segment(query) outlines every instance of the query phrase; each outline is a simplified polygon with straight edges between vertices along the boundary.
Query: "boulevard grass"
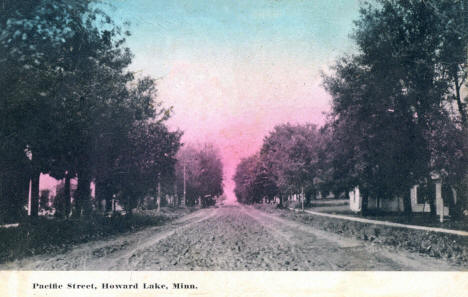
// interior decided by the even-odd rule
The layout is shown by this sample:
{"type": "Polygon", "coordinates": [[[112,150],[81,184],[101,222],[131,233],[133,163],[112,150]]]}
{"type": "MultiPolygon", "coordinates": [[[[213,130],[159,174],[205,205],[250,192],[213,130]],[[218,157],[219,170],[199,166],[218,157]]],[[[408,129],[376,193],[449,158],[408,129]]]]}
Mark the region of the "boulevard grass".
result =
{"type": "Polygon", "coordinates": [[[272,205],[256,204],[255,207],[263,211],[271,213],[277,213],[282,217],[295,220],[325,231],[335,233],[346,237],[350,237],[362,240],[370,243],[427,255],[437,258],[442,258],[454,263],[468,267],[468,237],[459,235],[441,233],[430,231],[418,230],[387,226],[346,220],[342,219],[317,216],[308,213],[296,212],[286,209],[279,209],[272,205]]]}
{"type": "MultiPolygon", "coordinates": [[[[365,218],[372,220],[385,221],[397,223],[412,225],[441,228],[446,229],[468,231],[468,217],[464,216],[456,221],[446,217],[443,223],[439,221],[439,216],[435,219],[430,217],[429,213],[412,213],[408,216],[402,212],[398,213],[393,212],[377,211],[371,209],[365,218]]],[[[319,212],[356,217],[363,217],[359,214],[350,210],[348,204],[341,206],[331,206],[307,207],[306,209],[319,212]]],[[[301,209],[300,205],[298,205],[294,208],[301,209]]]]}
{"type": "Polygon", "coordinates": [[[70,249],[75,244],[87,242],[103,238],[117,234],[140,230],[146,227],[161,225],[190,211],[187,209],[176,209],[163,211],[159,213],[153,212],[137,212],[129,216],[121,215],[117,213],[109,217],[97,214],[75,219],[61,219],[41,217],[33,218],[21,223],[18,227],[12,228],[0,228],[0,263],[23,258],[29,256],[46,253],[54,253],[63,252],[70,249]]]}

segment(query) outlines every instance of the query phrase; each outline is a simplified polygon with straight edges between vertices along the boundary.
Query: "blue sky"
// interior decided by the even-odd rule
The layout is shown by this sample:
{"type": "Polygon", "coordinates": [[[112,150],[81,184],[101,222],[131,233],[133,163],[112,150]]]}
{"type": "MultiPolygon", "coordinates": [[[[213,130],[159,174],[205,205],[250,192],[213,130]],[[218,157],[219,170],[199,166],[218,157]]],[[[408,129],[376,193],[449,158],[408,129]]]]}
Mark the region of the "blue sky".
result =
{"type": "Polygon", "coordinates": [[[260,47],[269,52],[272,61],[284,54],[295,56],[303,61],[328,62],[342,52],[352,50],[352,43],[348,37],[351,30],[352,20],[356,19],[359,6],[358,0],[309,1],[291,0],[222,1],[218,0],[198,1],[178,0],[174,1],[144,0],[114,0],[109,11],[119,24],[126,20],[131,22],[130,30],[133,36],[128,39],[128,44],[135,54],[135,67],[160,77],[170,71],[171,61],[180,58],[221,57],[227,53],[235,52],[240,56],[248,59],[252,52],[260,47]]]}

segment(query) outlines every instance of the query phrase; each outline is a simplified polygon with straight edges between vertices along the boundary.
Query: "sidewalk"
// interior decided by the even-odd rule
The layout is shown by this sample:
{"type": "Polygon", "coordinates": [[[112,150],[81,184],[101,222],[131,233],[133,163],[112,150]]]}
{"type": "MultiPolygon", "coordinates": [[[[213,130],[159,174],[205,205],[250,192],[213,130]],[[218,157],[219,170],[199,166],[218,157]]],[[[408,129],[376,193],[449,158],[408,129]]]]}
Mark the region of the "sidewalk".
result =
{"type": "Polygon", "coordinates": [[[8,224],[0,225],[0,228],[5,228],[18,227],[19,225],[19,223],[16,223],[12,224],[8,224]]]}
{"type": "MultiPolygon", "coordinates": [[[[468,236],[468,232],[466,231],[445,229],[444,228],[428,227],[423,226],[411,225],[396,223],[385,221],[374,220],[341,215],[330,214],[308,210],[304,210],[305,213],[307,213],[320,216],[340,219],[359,222],[371,224],[381,225],[395,227],[411,229],[443,233],[459,235],[460,236],[468,236]]],[[[300,209],[288,208],[291,210],[298,212],[302,212],[302,210],[300,209]]]]}

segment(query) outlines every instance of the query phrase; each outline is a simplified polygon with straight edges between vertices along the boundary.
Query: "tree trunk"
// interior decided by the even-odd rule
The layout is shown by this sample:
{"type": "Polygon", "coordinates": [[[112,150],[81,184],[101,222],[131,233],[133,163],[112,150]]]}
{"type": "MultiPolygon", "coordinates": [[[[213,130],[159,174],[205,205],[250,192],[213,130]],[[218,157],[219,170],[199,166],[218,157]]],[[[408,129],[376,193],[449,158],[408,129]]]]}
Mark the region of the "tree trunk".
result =
{"type": "Polygon", "coordinates": [[[133,215],[132,208],[129,208],[126,212],[126,216],[127,218],[131,218],[133,215]]]}
{"type": "Polygon", "coordinates": [[[406,191],[404,195],[403,194],[403,198],[404,214],[408,217],[410,217],[412,212],[411,201],[411,191],[406,191]]]}
{"type": "Polygon", "coordinates": [[[69,173],[66,173],[65,176],[64,195],[64,214],[65,218],[68,218],[70,214],[71,208],[71,195],[70,178],[69,173]]]}
{"type": "Polygon", "coordinates": [[[457,208],[461,216],[464,210],[468,208],[468,124],[465,123],[463,130],[463,161],[465,170],[462,174],[462,178],[460,183],[457,189],[457,208]]]}
{"type": "Polygon", "coordinates": [[[444,202],[447,203],[449,210],[450,217],[455,220],[460,218],[461,216],[461,206],[457,203],[455,202],[455,198],[453,192],[452,187],[446,184],[444,185],[443,183],[442,188],[443,186],[442,197],[444,202]]]}
{"type": "Polygon", "coordinates": [[[125,207],[126,215],[129,219],[132,215],[132,206],[131,204],[130,195],[125,195],[125,207]]]}
{"type": "Polygon", "coordinates": [[[107,213],[112,211],[113,207],[112,203],[113,199],[113,193],[108,184],[106,183],[101,183],[100,188],[101,186],[101,193],[103,196],[99,198],[98,199],[97,192],[96,193],[96,200],[97,198],[99,202],[100,201],[104,200],[105,202],[105,206],[104,211],[107,213]]]}
{"type": "MultiPolygon", "coordinates": [[[[462,149],[463,156],[462,160],[466,165],[468,162],[468,122],[466,110],[466,105],[462,101],[461,94],[460,90],[462,86],[462,83],[459,83],[459,79],[456,71],[455,73],[455,84],[456,96],[455,96],[462,123],[463,146],[462,149]]],[[[462,173],[463,178],[462,178],[460,190],[457,194],[457,206],[454,213],[456,217],[461,215],[464,207],[468,207],[467,203],[468,195],[468,167],[465,166],[466,169],[462,173]]],[[[465,9],[467,5],[465,0],[465,9]]],[[[467,13],[465,10],[465,14],[467,13]]]]}
{"type": "Polygon", "coordinates": [[[98,178],[96,178],[95,187],[95,200],[97,204],[97,209],[99,212],[103,212],[103,205],[102,203],[104,199],[104,186],[100,179],[98,178]]]}
{"type": "Polygon", "coordinates": [[[90,196],[91,192],[90,188],[91,178],[88,172],[83,171],[78,174],[78,184],[75,197],[75,210],[74,215],[79,218],[82,214],[86,215],[90,214],[92,209],[91,205],[90,196]]]}
{"type": "Polygon", "coordinates": [[[29,184],[30,176],[25,167],[18,166],[13,170],[4,168],[4,171],[0,173],[0,223],[11,222],[16,223],[24,214],[24,205],[28,202],[29,184]]]}
{"type": "Polygon", "coordinates": [[[366,190],[362,190],[362,198],[361,215],[363,216],[367,216],[368,214],[368,197],[369,199],[368,192],[366,190]]]}
{"type": "Polygon", "coordinates": [[[105,200],[105,211],[108,212],[112,211],[112,195],[106,195],[105,200]]]}
{"type": "Polygon", "coordinates": [[[468,122],[466,114],[464,102],[463,104],[462,100],[460,90],[461,87],[459,82],[457,73],[455,71],[455,86],[456,96],[455,96],[459,113],[460,113],[461,118],[463,127],[467,128],[468,126],[468,122]]]}
{"type": "Polygon", "coordinates": [[[38,216],[39,204],[39,193],[40,175],[40,171],[35,170],[32,174],[31,181],[32,179],[31,194],[31,209],[30,214],[31,212],[31,217],[36,217],[38,216]]]}
{"type": "Polygon", "coordinates": [[[112,193],[109,186],[107,182],[102,180],[98,178],[96,178],[95,191],[95,198],[98,204],[98,207],[99,211],[103,212],[107,212],[111,211],[112,207],[111,202],[112,204],[112,193]]]}
{"type": "Polygon", "coordinates": [[[456,207],[459,205],[455,204],[455,203],[453,199],[453,194],[449,199],[448,204],[450,217],[455,220],[456,220],[460,219],[461,215],[460,207],[456,207]]]}
{"type": "Polygon", "coordinates": [[[436,218],[437,216],[436,210],[435,197],[434,195],[429,195],[428,200],[430,208],[430,215],[432,218],[436,218]]]}
{"type": "Polygon", "coordinates": [[[311,196],[312,196],[310,191],[306,191],[305,194],[305,206],[309,206],[311,202],[311,196]]]}

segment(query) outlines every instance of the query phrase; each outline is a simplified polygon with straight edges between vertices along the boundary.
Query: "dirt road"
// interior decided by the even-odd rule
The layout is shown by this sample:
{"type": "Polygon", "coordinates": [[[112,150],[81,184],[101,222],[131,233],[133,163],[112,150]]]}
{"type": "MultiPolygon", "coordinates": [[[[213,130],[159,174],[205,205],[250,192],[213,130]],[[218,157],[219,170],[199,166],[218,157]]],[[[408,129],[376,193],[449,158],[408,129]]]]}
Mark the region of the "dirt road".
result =
{"type": "Polygon", "coordinates": [[[315,229],[310,226],[282,218],[275,214],[266,213],[249,207],[235,205],[200,210],[163,226],[150,228],[131,234],[122,235],[104,240],[78,245],[69,252],[58,255],[40,255],[1,265],[0,270],[182,270],[341,270],[462,270],[463,267],[452,266],[444,261],[406,252],[396,252],[361,241],[347,238],[315,229]]]}

